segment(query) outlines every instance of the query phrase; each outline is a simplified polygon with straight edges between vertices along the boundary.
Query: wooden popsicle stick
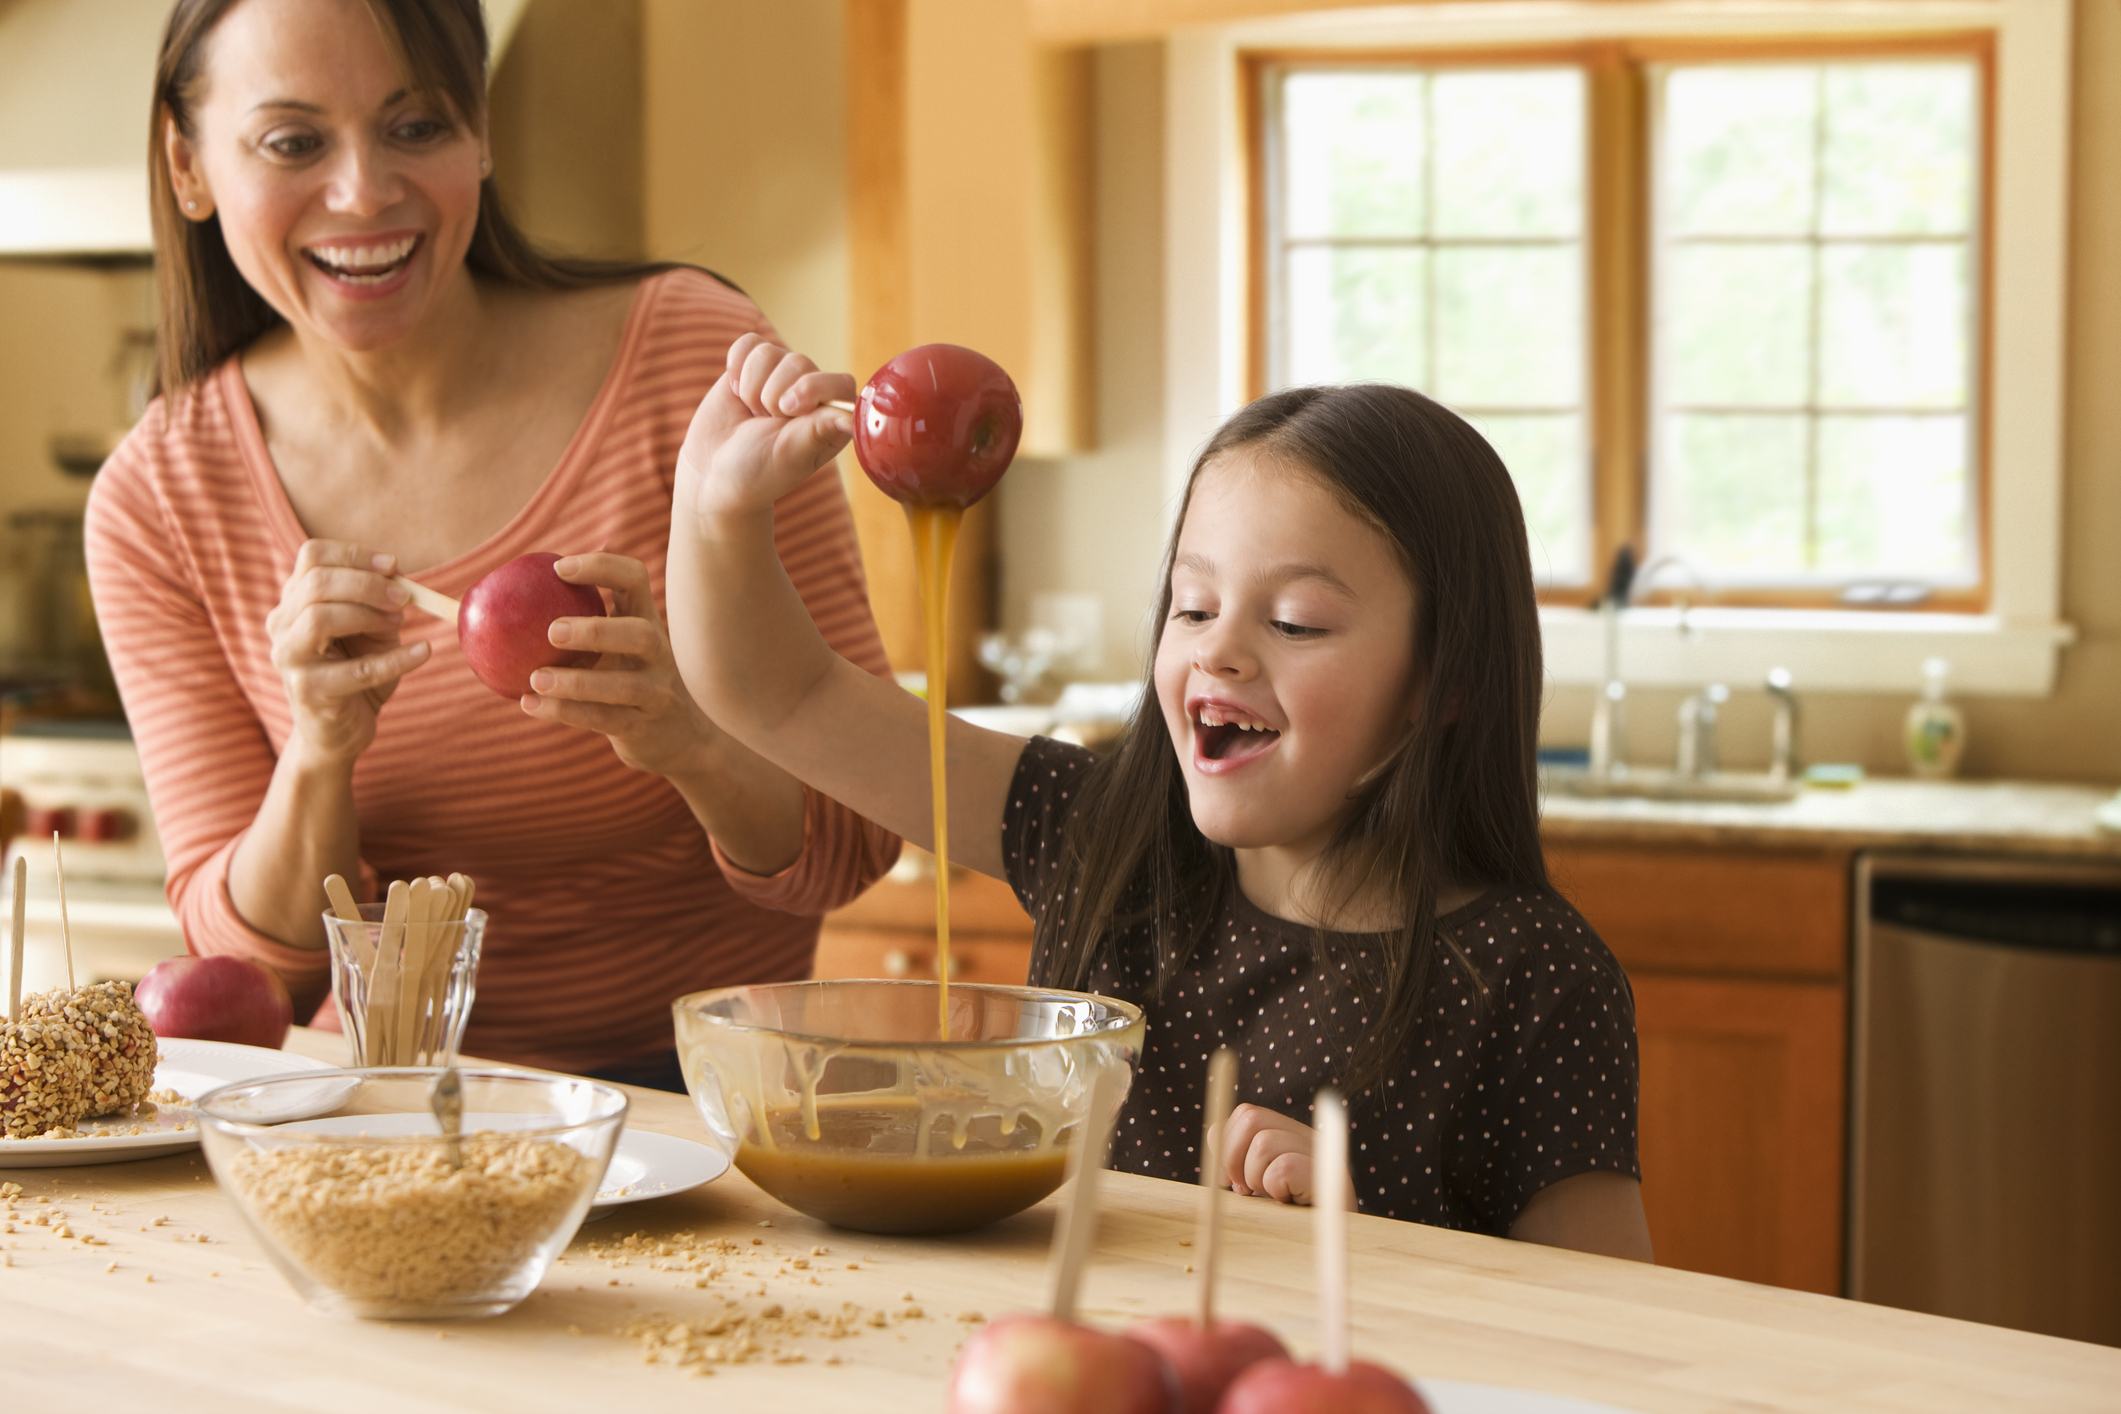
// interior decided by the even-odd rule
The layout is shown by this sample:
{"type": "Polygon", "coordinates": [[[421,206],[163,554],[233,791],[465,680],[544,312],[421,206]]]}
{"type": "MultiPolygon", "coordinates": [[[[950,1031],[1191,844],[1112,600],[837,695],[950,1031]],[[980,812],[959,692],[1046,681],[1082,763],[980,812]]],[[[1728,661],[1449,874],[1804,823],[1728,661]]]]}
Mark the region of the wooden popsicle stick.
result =
{"type": "Polygon", "coordinates": [[[63,857],[60,834],[55,830],[52,836],[63,949],[65,960],[68,991],[73,991],[76,986],[70,940],[70,933],[63,868],[63,857]]]}
{"type": "Polygon", "coordinates": [[[1073,1183],[1070,1200],[1055,1234],[1051,1262],[1053,1272],[1051,1314],[1059,1321],[1074,1320],[1080,1283],[1095,1232],[1098,1179],[1104,1169],[1119,1104],[1124,1092],[1121,1067],[1107,1064],[1095,1080],[1078,1142],[1067,1160],[1073,1183]]]}
{"type": "Polygon", "coordinates": [[[334,915],[343,921],[360,922],[361,917],[358,904],[344,878],[335,873],[324,879],[324,887],[334,915]]]}
{"type": "Polygon", "coordinates": [[[27,858],[18,854],[15,860],[12,883],[12,925],[7,997],[7,1021],[19,1022],[26,935],[26,900],[27,858]]]}
{"type": "Polygon", "coordinates": [[[406,590],[413,604],[431,615],[455,625],[459,620],[460,602],[401,575],[390,576],[390,582],[406,590]]]}
{"type": "Polygon", "coordinates": [[[1321,1367],[1331,1376],[1345,1375],[1349,1356],[1346,1221],[1348,1186],[1348,1130],[1345,1106],[1336,1089],[1319,1090],[1314,1105],[1314,1127],[1317,1133],[1314,1175],[1315,1246],[1320,1297],[1321,1367]]]}
{"type": "MultiPolygon", "coordinates": [[[[421,1030],[422,1039],[438,1043],[447,1029],[443,1022],[449,975],[460,943],[462,909],[456,887],[449,879],[431,877],[432,898],[429,948],[422,974],[420,990],[424,1015],[432,1019],[421,1030]]],[[[439,1044],[430,1044],[422,1048],[418,1063],[430,1065],[439,1064],[439,1044]]]]}
{"type": "Polygon", "coordinates": [[[1196,1321],[1203,1332],[1213,1327],[1214,1302],[1222,1194],[1228,1183],[1224,1160],[1224,1143],[1233,1102],[1237,1073],[1236,1054],[1222,1046],[1210,1059],[1204,1105],[1199,1207],[1196,1224],[1195,1259],[1197,1278],[1196,1321]]]}
{"type": "Polygon", "coordinates": [[[406,915],[409,904],[409,886],[402,881],[394,881],[389,885],[366,1007],[365,1064],[375,1066],[394,1064],[396,1004],[401,986],[400,966],[406,915]]]}
{"type": "Polygon", "coordinates": [[[405,1065],[417,1064],[419,1016],[432,934],[429,924],[435,901],[431,880],[420,878],[409,883],[405,938],[401,961],[394,1064],[405,1065]]]}
{"type": "Polygon", "coordinates": [[[857,406],[853,401],[834,399],[824,401],[822,406],[853,414],[857,411],[857,406]]]}

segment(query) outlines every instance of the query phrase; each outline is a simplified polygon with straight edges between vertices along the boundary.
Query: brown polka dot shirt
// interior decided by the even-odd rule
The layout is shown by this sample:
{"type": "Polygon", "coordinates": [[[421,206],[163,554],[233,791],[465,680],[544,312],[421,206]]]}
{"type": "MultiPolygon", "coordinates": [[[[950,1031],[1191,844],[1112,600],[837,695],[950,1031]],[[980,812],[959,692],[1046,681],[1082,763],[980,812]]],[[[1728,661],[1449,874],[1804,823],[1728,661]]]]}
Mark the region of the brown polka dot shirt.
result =
{"type": "MultiPolygon", "coordinates": [[[[1420,1021],[1384,1080],[1350,1100],[1350,1154],[1361,1212],[1501,1236],[1534,1193],[1561,1179],[1597,1169],[1637,1176],[1637,1041],[1631,993],[1619,964],[1575,910],[1551,890],[1503,887],[1440,919],[1490,985],[1485,1006],[1455,961],[1433,967],[1420,1021]]],[[[1232,885],[1216,924],[1163,1000],[1154,1000],[1154,956],[1145,931],[1121,935],[1094,967],[1089,989],[1146,1007],[1146,1043],[1114,1142],[1114,1168],[1182,1181],[1194,1181],[1207,1059],[1225,1044],[1240,1057],[1240,1098],[1308,1122],[1313,1097],[1352,1052],[1372,1017],[1362,989],[1322,975],[1311,928],[1268,915],[1232,885]]],[[[1019,761],[1005,815],[1004,844],[1010,883],[1029,908],[1057,859],[1073,786],[1095,758],[1082,748],[1034,737],[1019,761]]],[[[1334,941],[1356,954],[1388,944],[1387,935],[1348,935],[1334,941]]],[[[1048,959],[1034,955],[1032,977],[1046,976],[1048,959]]]]}

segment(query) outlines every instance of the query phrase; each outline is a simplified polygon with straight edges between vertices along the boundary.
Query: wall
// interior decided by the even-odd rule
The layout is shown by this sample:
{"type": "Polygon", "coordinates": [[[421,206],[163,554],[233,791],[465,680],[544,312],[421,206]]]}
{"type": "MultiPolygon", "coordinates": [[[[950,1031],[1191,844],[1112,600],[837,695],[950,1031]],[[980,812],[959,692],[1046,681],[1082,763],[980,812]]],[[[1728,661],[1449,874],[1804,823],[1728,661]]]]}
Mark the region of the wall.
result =
{"type": "Polygon", "coordinates": [[[651,257],[696,262],[722,272],[751,294],[790,343],[830,369],[848,362],[848,270],[845,185],[844,17],[840,0],[777,0],[771,5],[737,0],[643,0],[644,244],[651,257]]]}
{"type": "Polygon", "coordinates": [[[640,258],[644,249],[642,0],[538,0],[525,8],[489,85],[490,125],[497,186],[519,223],[540,245],[571,254],[620,259],[640,258]]]}
{"type": "Polygon", "coordinates": [[[1032,596],[1045,591],[1096,594],[1102,603],[1101,660],[1082,675],[1121,679],[1141,672],[1167,514],[1162,461],[1163,350],[1162,249],[1163,177],[1163,44],[1152,42],[1102,48],[1095,58],[1095,318],[1097,437],[1094,452],[1068,457],[1020,461],[999,489],[1002,623],[1019,631],[1030,622],[1032,596]]]}

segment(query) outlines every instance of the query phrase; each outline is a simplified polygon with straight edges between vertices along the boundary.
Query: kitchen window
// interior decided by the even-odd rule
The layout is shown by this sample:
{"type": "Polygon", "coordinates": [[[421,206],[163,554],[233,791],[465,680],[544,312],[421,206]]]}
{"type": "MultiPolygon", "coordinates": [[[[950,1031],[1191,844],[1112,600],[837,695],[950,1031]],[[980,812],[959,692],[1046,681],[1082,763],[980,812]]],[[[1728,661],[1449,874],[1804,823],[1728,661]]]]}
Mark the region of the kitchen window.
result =
{"type": "Polygon", "coordinates": [[[1982,34],[1837,41],[1617,40],[1547,48],[1245,55],[1243,80],[1251,154],[1251,389],[1370,378],[1409,383],[1457,410],[1487,434],[1519,483],[1544,599],[1585,603],[1618,545],[1677,558],[1725,604],[1977,609],[1987,604],[1984,333],[1991,40],[1982,34]]]}

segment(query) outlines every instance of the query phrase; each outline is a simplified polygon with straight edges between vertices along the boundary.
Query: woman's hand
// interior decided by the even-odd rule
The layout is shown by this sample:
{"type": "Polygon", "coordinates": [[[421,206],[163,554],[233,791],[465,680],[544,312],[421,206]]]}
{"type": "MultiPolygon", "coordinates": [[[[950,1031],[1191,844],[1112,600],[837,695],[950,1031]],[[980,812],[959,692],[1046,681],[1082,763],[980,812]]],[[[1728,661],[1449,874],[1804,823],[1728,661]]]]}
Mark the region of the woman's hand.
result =
{"type": "Polygon", "coordinates": [[[554,620],[547,633],[554,646],[602,655],[592,668],[540,668],[531,675],[532,694],[522,698],[522,709],[531,716],[604,734],[622,762],[634,769],[668,777],[698,767],[717,730],[691,698],[678,674],[670,643],[653,597],[646,565],[635,559],[605,552],[562,557],[553,568],[564,581],[606,588],[613,596],[613,611],[610,617],[570,617],[554,620]]]}
{"type": "Polygon", "coordinates": [[[853,435],[852,417],[840,410],[823,407],[828,400],[849,400],[856,394],[852,375],[821,373],[810,359],[770,343],[755,334],[745,334],[730,346],[726,370],[696,411],[679,456],[677,507],[708,519],[763,514],[844,448],[853,435]]]}
{"type": "Polygon", "coordinates": [[[323,760],[348,764],[372,743],[378,713],[403,675],[429,658],[426,642],[403,644],[399,638],[407,592],[390,581],[396,557],[343,542],[312,539],[302,545],[279,602],[267,617],[273,659],[293,711],[293,739],[323,760]]]}
{"type": "MultiPolygon", "coordinates": [[[[1226,1140],[1222,1147],[1226,1174],[1232,1190],[1242,1196],[1265,1196],[1284,1203],[1309,1206],[1315,1197],[1313,1153],[1317,1133],[1311,1127],[1271,1110],[1247,1103],[1236,1106],[1230,1116],[1226,1140]]],[[[1351,1212],[1358,1206],[1351,1174],[1348,1185],[1348,1207],[1351,1212]]]]}

